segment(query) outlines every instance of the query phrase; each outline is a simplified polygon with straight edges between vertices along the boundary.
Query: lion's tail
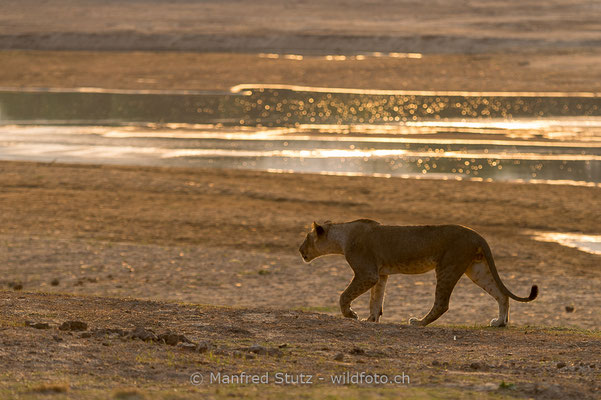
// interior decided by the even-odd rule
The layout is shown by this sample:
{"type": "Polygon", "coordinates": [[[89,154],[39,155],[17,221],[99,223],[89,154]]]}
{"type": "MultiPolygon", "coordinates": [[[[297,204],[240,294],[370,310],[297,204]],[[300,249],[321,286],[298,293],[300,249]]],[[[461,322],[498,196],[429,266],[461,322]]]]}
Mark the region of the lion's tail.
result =
{"type": "Polygon", "coordinates": [[[529,302],[533,300],[537,297],[538,293],[538,285],[532,285],[530,293],[528,297],[519,297],[510,292],[501,280],[500,276],[499,276],[493,259],[491,250],[487,243],[483,240],[481,245],[482,251],[490,271],[492,274],[495,281],[500,289],[504,294],[517,301],[522,302],[529,302]]]}

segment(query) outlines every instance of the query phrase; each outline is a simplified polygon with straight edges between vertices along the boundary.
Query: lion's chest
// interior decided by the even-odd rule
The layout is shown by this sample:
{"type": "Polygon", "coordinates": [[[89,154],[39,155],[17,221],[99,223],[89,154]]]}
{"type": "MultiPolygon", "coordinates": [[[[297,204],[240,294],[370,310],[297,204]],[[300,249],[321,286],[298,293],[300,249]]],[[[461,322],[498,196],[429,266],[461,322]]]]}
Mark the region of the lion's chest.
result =
{"type": "Polygon", "coordinates": [[[385,262],[380,265],[379,273],[383,275],[396,274],[419,274],[427,272],[435,268],[436,264],[435,260],[432,258],[426,258],[422,259],[407,261],[399,261],[385,262]]]}

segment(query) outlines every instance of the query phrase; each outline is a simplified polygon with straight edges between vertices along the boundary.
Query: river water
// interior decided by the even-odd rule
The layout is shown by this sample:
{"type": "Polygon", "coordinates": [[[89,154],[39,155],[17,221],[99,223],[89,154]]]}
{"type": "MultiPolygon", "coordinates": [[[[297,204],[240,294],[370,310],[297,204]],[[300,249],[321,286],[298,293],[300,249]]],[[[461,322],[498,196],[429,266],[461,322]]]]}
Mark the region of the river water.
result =
{"type": "Polygon", "coordinates": [[[311,88],[269,85],[240,85],[227,92],[110,91],[94,89],[62,90],[0,90],[0,159],[7,160],[253,169],[280,172],[412,177],[417,178],[490,180],[601,186],[601,97],[591,93],[494,93],[382,91],[311,88]]]}

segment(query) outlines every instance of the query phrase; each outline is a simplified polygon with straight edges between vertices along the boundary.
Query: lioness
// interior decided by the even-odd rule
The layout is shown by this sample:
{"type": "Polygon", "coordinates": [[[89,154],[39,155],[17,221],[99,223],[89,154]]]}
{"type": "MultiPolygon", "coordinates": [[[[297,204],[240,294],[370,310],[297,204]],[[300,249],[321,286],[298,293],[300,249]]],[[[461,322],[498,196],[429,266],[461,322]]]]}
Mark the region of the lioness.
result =
{"type": "Polygon", "coordinates": [[[509,291],[502,282],[497,272],[490,249],[485,239],[473,230],[466,227],[455,225],[421,226],[384,226],[373,220],[362,219],[345,223],[335,223],[327,222],[321,225],[314,222],[299,250],[306,263],[318,257],[330,254],[343,254],[356,275],[340,297],[340,306],[343,316],[356,319],[357,315],[351,308],[352,301],[371,288],[369,321],[378,322],[383,312],[383,301],[386,282],[389,274],[419,274],[435,269],[436,275],[435,303],[429,313],[421,319],[409,318],[410,325],[425,326],[439,318],[448,308],[449,300],[453,289],[464,272],[475,283],[497,300],[499,307],[499,316],[490,322],[491,326],[503,327],[508,323],[509,297],[520,302],[529,302],[537,297],[538,287],[533,284],[530,294],[527,298],[518,297],[509,291]]]}

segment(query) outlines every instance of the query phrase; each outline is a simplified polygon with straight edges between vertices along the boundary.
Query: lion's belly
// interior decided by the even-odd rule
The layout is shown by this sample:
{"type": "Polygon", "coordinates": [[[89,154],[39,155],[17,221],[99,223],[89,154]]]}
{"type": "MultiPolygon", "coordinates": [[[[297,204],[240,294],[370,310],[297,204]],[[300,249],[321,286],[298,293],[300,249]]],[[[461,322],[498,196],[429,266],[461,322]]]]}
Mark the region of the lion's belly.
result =
{"type": "Polygon", "coordinates": [[[419,274],[427,272],[435,268],[436,264],[434,259],[429,258],[427,259],[423,259],[407,262],[397,262],[382,264],[378,272],[382,275],[397,274],[419,274]]]}

